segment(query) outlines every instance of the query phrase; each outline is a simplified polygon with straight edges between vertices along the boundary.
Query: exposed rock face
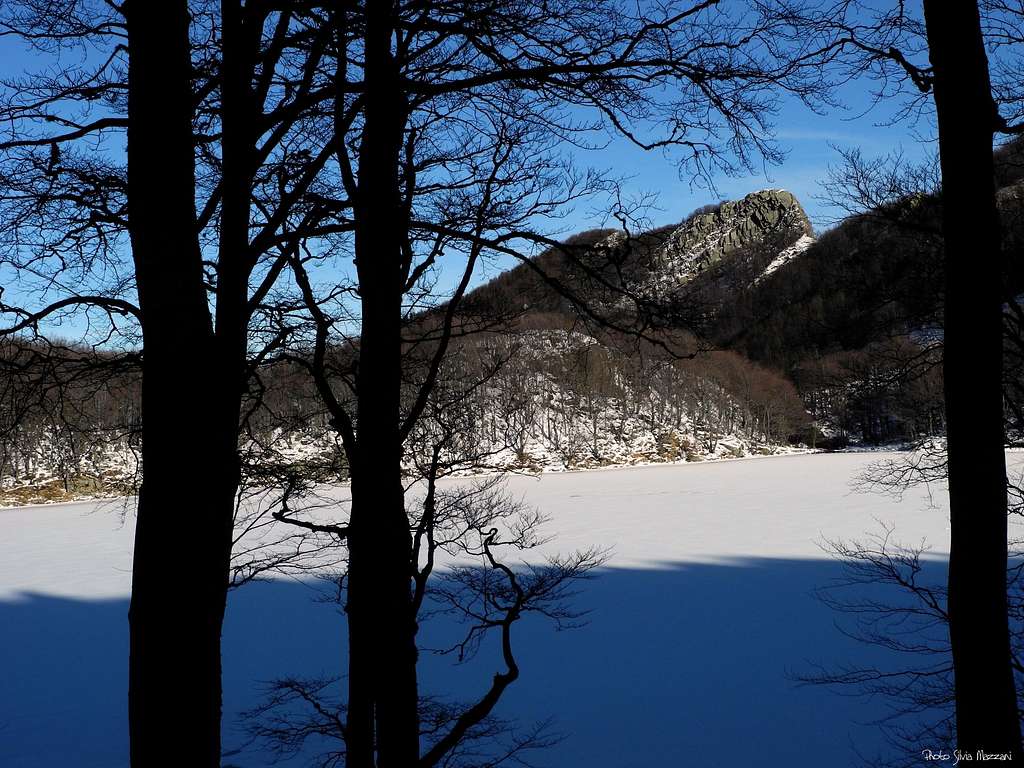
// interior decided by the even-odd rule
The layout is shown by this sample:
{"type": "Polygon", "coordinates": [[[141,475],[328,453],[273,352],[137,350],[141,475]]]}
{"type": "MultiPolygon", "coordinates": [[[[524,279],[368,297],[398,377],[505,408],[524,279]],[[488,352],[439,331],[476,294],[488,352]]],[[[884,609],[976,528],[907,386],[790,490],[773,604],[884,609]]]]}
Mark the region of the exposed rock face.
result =
{"type": "Polygon", "coordinates": [[[784,190],[764,190],[749,194],[740,200],[723,203],[717,210],[696,215],[674,230],[651,263],[641,291],[650,296],[663,296],[676,290],[706,270],[717,265],[745,248],[772,243],[781,251],[799,243],[803,245],[812,242],[812,227],[801,205],[792,193],[784,190]]]}
{"type": "MultiPolygon", "coordinates": [[[[576,308],[538,274],[548,275],[571,287],[574,295],[592,308],[617,313],[636,313],[638,300],[677,318],[695,305],[720,305],[728,296],[793,261],[812,244],[811,225],[795,195],[781,189],[750,193],[742,199],[703,209],[679,224],[642,232],[603,229],[588,231],[566,242],[574,247],[571,255],[554,248],[537,256],[534,268],[522,264],[472,293],[474,312],[504,311],[512,305],[530,313],[576,317],[576,308]]],[[[703,312],[710,318],[712,309],[703,312]]]]}
{"type": "Polygon", "coordinates": [[[667,262],[684,261],[695,271],[699,271],[718,262],[735,251],[749,245],[781,237],[789,244],[812,232],[810,222],[796,197],[786,190],[765,190],[752,193],[738,201],[726,202],[716,211],[695,216],[672,233],[663,251],[663,259],[667,262]]]}
{"type": "Polygon", "coordinates": [[[1024,209],[1024,182],[1017,182],[1017,183],[998,189],[996,193],[997,206],[1004,217],[1015,215],[1020,216],[1024,209]]]}

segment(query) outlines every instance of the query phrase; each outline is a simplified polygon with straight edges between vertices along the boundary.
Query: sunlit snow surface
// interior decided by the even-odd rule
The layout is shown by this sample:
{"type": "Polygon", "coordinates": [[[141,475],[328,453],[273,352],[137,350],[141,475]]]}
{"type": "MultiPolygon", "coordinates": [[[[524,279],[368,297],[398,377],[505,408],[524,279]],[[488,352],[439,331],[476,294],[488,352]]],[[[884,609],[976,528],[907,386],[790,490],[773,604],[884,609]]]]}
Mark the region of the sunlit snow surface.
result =
{"type": "Polygon", "coordinates": [[[766,278],[775,272],[780,268],[794,259],[816,242],[815,238],[806,234],[802,234],[795,243],[779,252],[777,256],[767,265],[761,275],[755,280],[755,284],[766,278]]]}
{"type": "MultiPolygon", "coordinates": [[[[859,537],[893,523],[897,539],[914,545],[925,539],[940,556],[949,546],[945,489],[914,490],[899,499],[850,491],[851,477],[884,454],[808,455],[510,478],[509,489],[550,515],[548,553],[597,546],[611,547],[612,557],[598,577],[584,584],[576,605],[591,612],[586,627],[557,633],[542,619],[523,619],[515,630],[522,675],[500,706],[499,715],[529,723],[551,717],[564,740],[530,760],[554,768],[650,768],[654,766],[848,766],[885,748],[874,720],[885,714],[885,705],[792,684],[792,674],[843,662],[886,661],[879,651],[861,647],[843,635],[832,612],[811,595],[841,573],[819,546],[825,539],[859,537]]],[[[133,518],[120,504],[80,504],[0,510],[0,766],[110,768],[127,765],[126,709],[127,621],[133,518]]],[[[344,619],[336,606],[317,599],[322,587],[292,580],[248,585],[231,594],[225,631],[225,765],[268,765],[267,753],[245,742],[238,713],[260,701],[262,681],[285,676],[337,676],[344,656],[344,619]]],[[[422,690],[469,700],[485,689],[499,664],[487,645],[472,663],[454,668],[448,658],[422,657],[422,690]]],[[[926,575],[938,582],[945,577],[939,556],[926,575]]],[[[187,549],[188,510],[182,509],[183,547],[187,549]]],[[[308,759],[296,758],[287,765],[308,765],[308,759]]],[[[1009,457],[1019,473],[1020,454],[1009,457]]]]}

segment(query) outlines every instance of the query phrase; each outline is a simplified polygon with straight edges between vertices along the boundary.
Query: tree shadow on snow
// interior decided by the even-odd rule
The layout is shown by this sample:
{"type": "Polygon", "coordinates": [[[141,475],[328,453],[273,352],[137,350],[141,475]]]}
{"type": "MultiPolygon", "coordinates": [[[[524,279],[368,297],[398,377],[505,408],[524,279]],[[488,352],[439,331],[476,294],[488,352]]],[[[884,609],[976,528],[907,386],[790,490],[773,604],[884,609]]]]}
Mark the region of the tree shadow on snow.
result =
{"type": "MultiPolygon", "coordinates": [[[[516,624],[515,642],[522,675],[505,696],[497,714],[529,723],[551,717],[563,741],[532,758],[538,764],[562,768],[646,768],[681,765],[728,768],[753,765],[844,766],[885,750],[882,735],[873,721],[886,716],[885,702],[840,696],[820,687],[796,687],[789,674],[841,663],[886,665],[891,659],[846,637],[834,624],[842,620],[812,594],[842,575],[840,564],[830,560],[744,559],[721,564],[668,564],[653,570],[605,568],[583,587],[573,606],[589,611],[585,627],[557,633],[546,620],[530,617],[516,624]]],[[[127,600],[90,601],[31,594],[0,603],[0,644],[4,673],[0,696],[0,764],[9,768],[114,768],[127,765],[127,600]]],[[[334,677],[341,674],[345,653],[344,617],[337,605],[323,602],[321,585],[285,580],[250,584],[231,594],[224,636],[225,748],[236,752],[224,762],[244,768],[269,764],[265,749],[246,744],[239,713],[261,701],[266,681],[280,677],[334,677]]],[[[496,649],[486,644],[471,662],[454,666],[451,658],[424,653],[421,665],[421,690],[466,701],[482,692],[500,666],[496,649]]],[[[423,644],[440,646],[455,636],[455,628],[436,618],[423,627],[423,644]]],[[[943,563],[927,564],[932,581],[944,579],[943,563]]],[[[300,756],[286,765],[308,765],[300,756]]]]}

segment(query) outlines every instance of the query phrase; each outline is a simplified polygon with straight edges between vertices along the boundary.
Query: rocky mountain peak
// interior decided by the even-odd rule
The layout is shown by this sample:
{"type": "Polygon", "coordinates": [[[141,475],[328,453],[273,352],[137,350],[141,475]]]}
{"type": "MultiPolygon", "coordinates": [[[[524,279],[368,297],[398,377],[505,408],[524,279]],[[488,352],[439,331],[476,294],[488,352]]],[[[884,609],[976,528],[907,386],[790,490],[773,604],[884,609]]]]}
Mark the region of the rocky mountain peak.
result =
{"type": "Polygon", "coordinates": [[[789,191],[776,189],[753,192],[740,200],[725,202],[712,209],[691,216],[670,233],[649,266],[649,271],[641,290],[648,295],[663,296],[688,283],[704,271],[717,265],[744,249],[770,243],[775,245],[780,251],[794,249],[794,256],[813,242],[811,223],[797,198],[789,191]]]}
{"type": "Polygon", "coordinates": [[[786,190],[764,190],[752,193],[737,201],[724,202],[716,210],[696,215],[676,229],[669,237],[663,249],[662,256],[667,263],[683,259],[691,266],[691,271],[698,271],[715,264],[739,249],[771,238],[794,242],[804,235],[811,235],[812,229],[809,219],[795,196],[786,190]]]}
{"type": "MultiPolygon", "coordinates": [[[[798,257],[814,243],[811,225],[796,196],[786,190],[766,190],[747,194],[744,198],[700,209],[678,225],[635,233],[609,229],[585,231],[572,240],[575,259],[556,248],[539,255],[534,269],[571,286],[577,295],[592,305],[627,312],[635,309],[634,299],[641,298],[655,303],[685,301],[694,291],[706,294],[710,288],[722,296],[753,284],[798,257]],[[609,288],[621,281],[624,292],[609,288]]],[[[521,306],[526,311],[558,314],[575,312],[567,301],[523,264],[475,291],[472,298],[481,307],[521,306]]]]}

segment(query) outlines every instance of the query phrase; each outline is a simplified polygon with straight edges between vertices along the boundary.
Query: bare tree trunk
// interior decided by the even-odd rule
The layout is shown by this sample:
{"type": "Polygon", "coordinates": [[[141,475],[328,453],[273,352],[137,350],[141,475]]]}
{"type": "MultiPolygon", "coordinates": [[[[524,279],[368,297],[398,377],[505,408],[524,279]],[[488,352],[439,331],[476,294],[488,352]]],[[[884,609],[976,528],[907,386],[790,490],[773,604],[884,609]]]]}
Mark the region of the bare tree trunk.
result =
{"type": "Polygon", "coordinates": [[[224,402],[210,393],[236,382],[219,379],[196,225],[188,7],[184,1],[141,6],[132,1],[129,7],[129,109],[128,154],[130,231],[144,332],[142,406],[144,479],[139,497],[130,612],[129,713],[132,766],[139,768],[161,765],[220,766],[221,672],[220,639],[226,595],[237,465],[235,446],[238,416],[219,410],[224,402]]]}
{"type": "Polygon", "coordinates": [[[367,3],[366,12],[365,122],[359,153],[358,193],[356,203],[355,251],[362,304],[361,332],[359,352],[356,461],[352,469],[352,506],[349,538],[348,617],[350,638],[349,681],[348,766],[358,768],[372,767],[374,745],[380,768],[410,768],[419,757],[416,625],[411,599],[410,534],[401,476],[402,440],[400,431],[401,403],[402,242],[404,214],[398,172],[407,109],[400,86],[398,69],[391,49],[393,21],[391,2],[367,3]]]}
{"type": "Polygon", "coordinates": [[[1016,760],[1024,759],[1012,669],[1007,614],[1007,506],[1001,380],[1002,346],[1000,227],[995,201],[992,147],[994,110],[977,4],[974,0],[924,0],[924,5],[939,130],[946,274],[944,362],[951,528],[948,604],[954,667],[958,748],[967,752],[1011,752],[1016,760]]]}
{"type": "Polygon", "coordinates": [[[211,438],[213,442],[217,509],[225,594],[228,583],[235,497],[241,478],[238,448],[239,420],[247,360],[247,330],[249,321],[248,284],[253,262],[249,239],[252,180],[257,168],[255,127],[260,113],[253,100],[250,78],[262,31],[261,23],[244,24],[241,0],[223,0],[222,5],[222,139],[221,212],[218,250],[214,356],[210,370],[214,372],[209,398],[211,438]]]}

